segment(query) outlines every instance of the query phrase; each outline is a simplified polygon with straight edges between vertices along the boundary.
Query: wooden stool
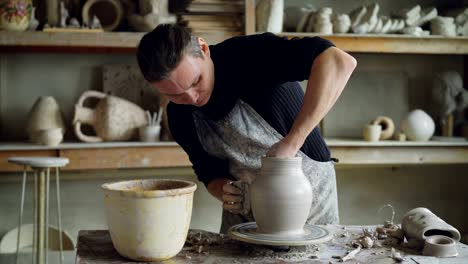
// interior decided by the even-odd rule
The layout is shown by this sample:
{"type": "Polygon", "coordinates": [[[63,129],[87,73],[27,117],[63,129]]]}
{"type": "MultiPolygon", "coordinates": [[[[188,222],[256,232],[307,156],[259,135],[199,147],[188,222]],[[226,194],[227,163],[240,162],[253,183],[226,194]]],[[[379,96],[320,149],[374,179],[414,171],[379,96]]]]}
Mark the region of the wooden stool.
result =
{"type": "Polygon", "coordinates": [[[60,263],[63,263],[63,250],[60,203],[59,167],[63,167],[69,163],[69,158],[49,157],[10,157],[8,162],[23,166],[23,174],[20,212],[18,230],[16,254],[16,263],[18,263],[19,246],[24,206],[25,191],[27,178],[27,167],[29,166],[34,172],[34,183],[35,187],[34,204],[34,218],[33,245],[33,263],[43,264],[48,263],[48,234],[49,198],[50,168],[56,168],[56,181],[57,215],[59,230],[60,256],[60,263]]]}

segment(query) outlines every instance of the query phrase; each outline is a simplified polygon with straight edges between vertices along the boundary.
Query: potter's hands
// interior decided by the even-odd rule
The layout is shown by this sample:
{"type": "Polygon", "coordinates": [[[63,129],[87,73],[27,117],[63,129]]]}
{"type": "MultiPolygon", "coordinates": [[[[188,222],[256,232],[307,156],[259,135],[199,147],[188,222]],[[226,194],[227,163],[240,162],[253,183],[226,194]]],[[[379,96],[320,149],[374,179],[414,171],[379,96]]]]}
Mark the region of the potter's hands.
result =
{"type": "Polygon", "coordinates": [[[287,137],[286,137],[281,140],[273,145],[268,151],[266,155],[268,157],[289,158],[294,158],[299,150],[299,149],[289,142],[287,137]]]}
{"type": "Polygon", "coordinates": [[[248,183],[239,180],[237,181],[229,181],[223,185],[223,193],[222,197],[223,203],[223,209],[228,211],[234,214],[244,214],[244,215],[248,214],[250,210],[249,187],[248,183]]]}

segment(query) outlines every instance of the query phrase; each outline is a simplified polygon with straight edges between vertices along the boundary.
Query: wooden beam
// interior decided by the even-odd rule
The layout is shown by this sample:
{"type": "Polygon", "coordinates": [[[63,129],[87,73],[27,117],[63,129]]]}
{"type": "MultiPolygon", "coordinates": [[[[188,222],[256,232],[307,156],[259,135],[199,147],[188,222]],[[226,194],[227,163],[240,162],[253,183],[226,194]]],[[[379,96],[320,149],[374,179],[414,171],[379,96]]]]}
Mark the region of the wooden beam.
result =
{"type": "Polygon", "coordinates": [[[414,37],[402,35],[361,35],[351,34],[323,35],[311,33],[282,33],[278,35],[290,37],[319,36],[329,40],[335,44],[338,47],[348,52],[367,53],[383,53],[406,54],[468,54],[468,37],[441,37],[437,36],[423,37],[414,37]]]}
{"type": "Polygon", "coordinates": [[[468,147],[383,147],[340,147],[336,146],[331,148],[332,156],[339,159],[338,165],[371,165],[375,164],[386,165],[426,164],[468,164],[468,147]]]}
{"type": "Polygon", "coordinates": [[[161,146],[157,147],[141,147],[135,148],[131,147],[115,148],[81,149],[66,149],[60,150],[60,156],[70,158],[70,163],[63,170],[91,170],[114,169],[158,168],[185,167],[190,167],[191,164],[185,152],[179,146],[161,146]]]}

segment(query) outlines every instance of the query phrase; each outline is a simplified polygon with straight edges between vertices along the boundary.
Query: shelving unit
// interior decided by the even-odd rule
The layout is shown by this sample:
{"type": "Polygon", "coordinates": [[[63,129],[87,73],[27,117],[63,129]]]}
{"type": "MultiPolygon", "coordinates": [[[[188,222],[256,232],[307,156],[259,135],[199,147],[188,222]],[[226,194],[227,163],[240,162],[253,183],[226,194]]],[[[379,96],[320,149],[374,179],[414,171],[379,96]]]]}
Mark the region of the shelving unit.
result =
{"type": "MultiPolygon", "coordinates": [[[[76,52],[78,51],[90,53],[134,53],[139,41],[145,33],[129,32],[80,33],[53,32],[55,33],[35,32],[16,32],[0,31],[0,52],[76,52]]],[[[458,37],[450,38],[437,36],[425,37],[415,37],[400,35],[360,35],[352,34],[330,35],[324,35],[309,33],[286,33],[277,34],[288,38],[310,36],[319,36],[331,41],[338,47],[348,52],[371,53],[404,54],[443,54],[464,55],[468,54],[468,37],[458,37]]],[[[235,33],[229,34],[220,32],[201,35],[210,43],[216,43],[233,36],[240,35],[241,33],[235,33]]]]}
{"type": "MultiPolygon", "coordinates": [[[[67,156],[71,163],[64,170],[86,170],[185,167],[191,166],[187,156],[183,150],[174,142],[154,143],[127,142],[94,144],[84,143],[65,143],[55,148],[51,148],[23,143],[10,143],[2,142],[0,146],[0,172],[17,171],[5,160],[12,156],[67,156]]],[[[339,166],[370,165],[425,164],[468,164],[468,143],[432,142],[421,143],[413,142],[391,142],[370,143],[357,140],[328,139],[327,142],[334,156],[340,160],[339,166]]],[[[14,32],[0,31],[0,53],[30,52],[73,53],[134,53],[139,41],[144,33],[127,32],[75,33],[56,32],[52,33],[36,32],[14,32]]],[[[451,38],[432,36],[423,38],[399,35],[356,35],[352,34],[332,35],[321,35],[305,33],[285,33],[278,34],[287,37],[320,36],[330,40],[338,47],[348,52],[355,53],[410,54],[424,54],[431,55],[448,54],[465,57],[465,65],[468,65],[468,38],[464,37],[451,38]]],[[[255,34],[255,0],[245,0],[245,34],[255,34]]],[[[211,44],[242,33],[215,33],[201,35],[211,44]]],[[[465,80],[468,75],[468,67],[465,66],[465,80]]]]}
{"type": "MultiPolygon", "coordinates": [[[[115,142],[111,143],[64,143],[55,148],[24,143],[5,143],[0,145],[0,172],[7,172],[18,171],[15,167],[7,162],[7,157],[18,156],[45,156],[66,157],[70,159],[70,164],[64,170],[74,171],[87,170],[152,168],[167,168],[190,167],[191,163],[183,150],[174,142],[143,143],[139,142],[115,142]]],[[[326,141],[330,148],[334,157],[339,159],[338,166],[387,165],[449,164],[468,164],[468,142],[408,142],[386,141],[374,143],[365,142],[361,140],[327,139],[326,141]]]]}

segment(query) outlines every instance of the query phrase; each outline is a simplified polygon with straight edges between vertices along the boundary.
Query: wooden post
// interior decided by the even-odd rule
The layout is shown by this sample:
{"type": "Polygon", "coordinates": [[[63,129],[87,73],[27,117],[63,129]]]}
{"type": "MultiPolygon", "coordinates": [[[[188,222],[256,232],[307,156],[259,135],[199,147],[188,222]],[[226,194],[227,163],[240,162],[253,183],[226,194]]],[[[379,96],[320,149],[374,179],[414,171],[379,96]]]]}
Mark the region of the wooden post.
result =
{"type": "Polygon", "coordinates": [[[248,35],[254,34],[256,32],[255,15],[255,6],[256,8],[255,0],[245,0],[245,34],[248,35]]]}

